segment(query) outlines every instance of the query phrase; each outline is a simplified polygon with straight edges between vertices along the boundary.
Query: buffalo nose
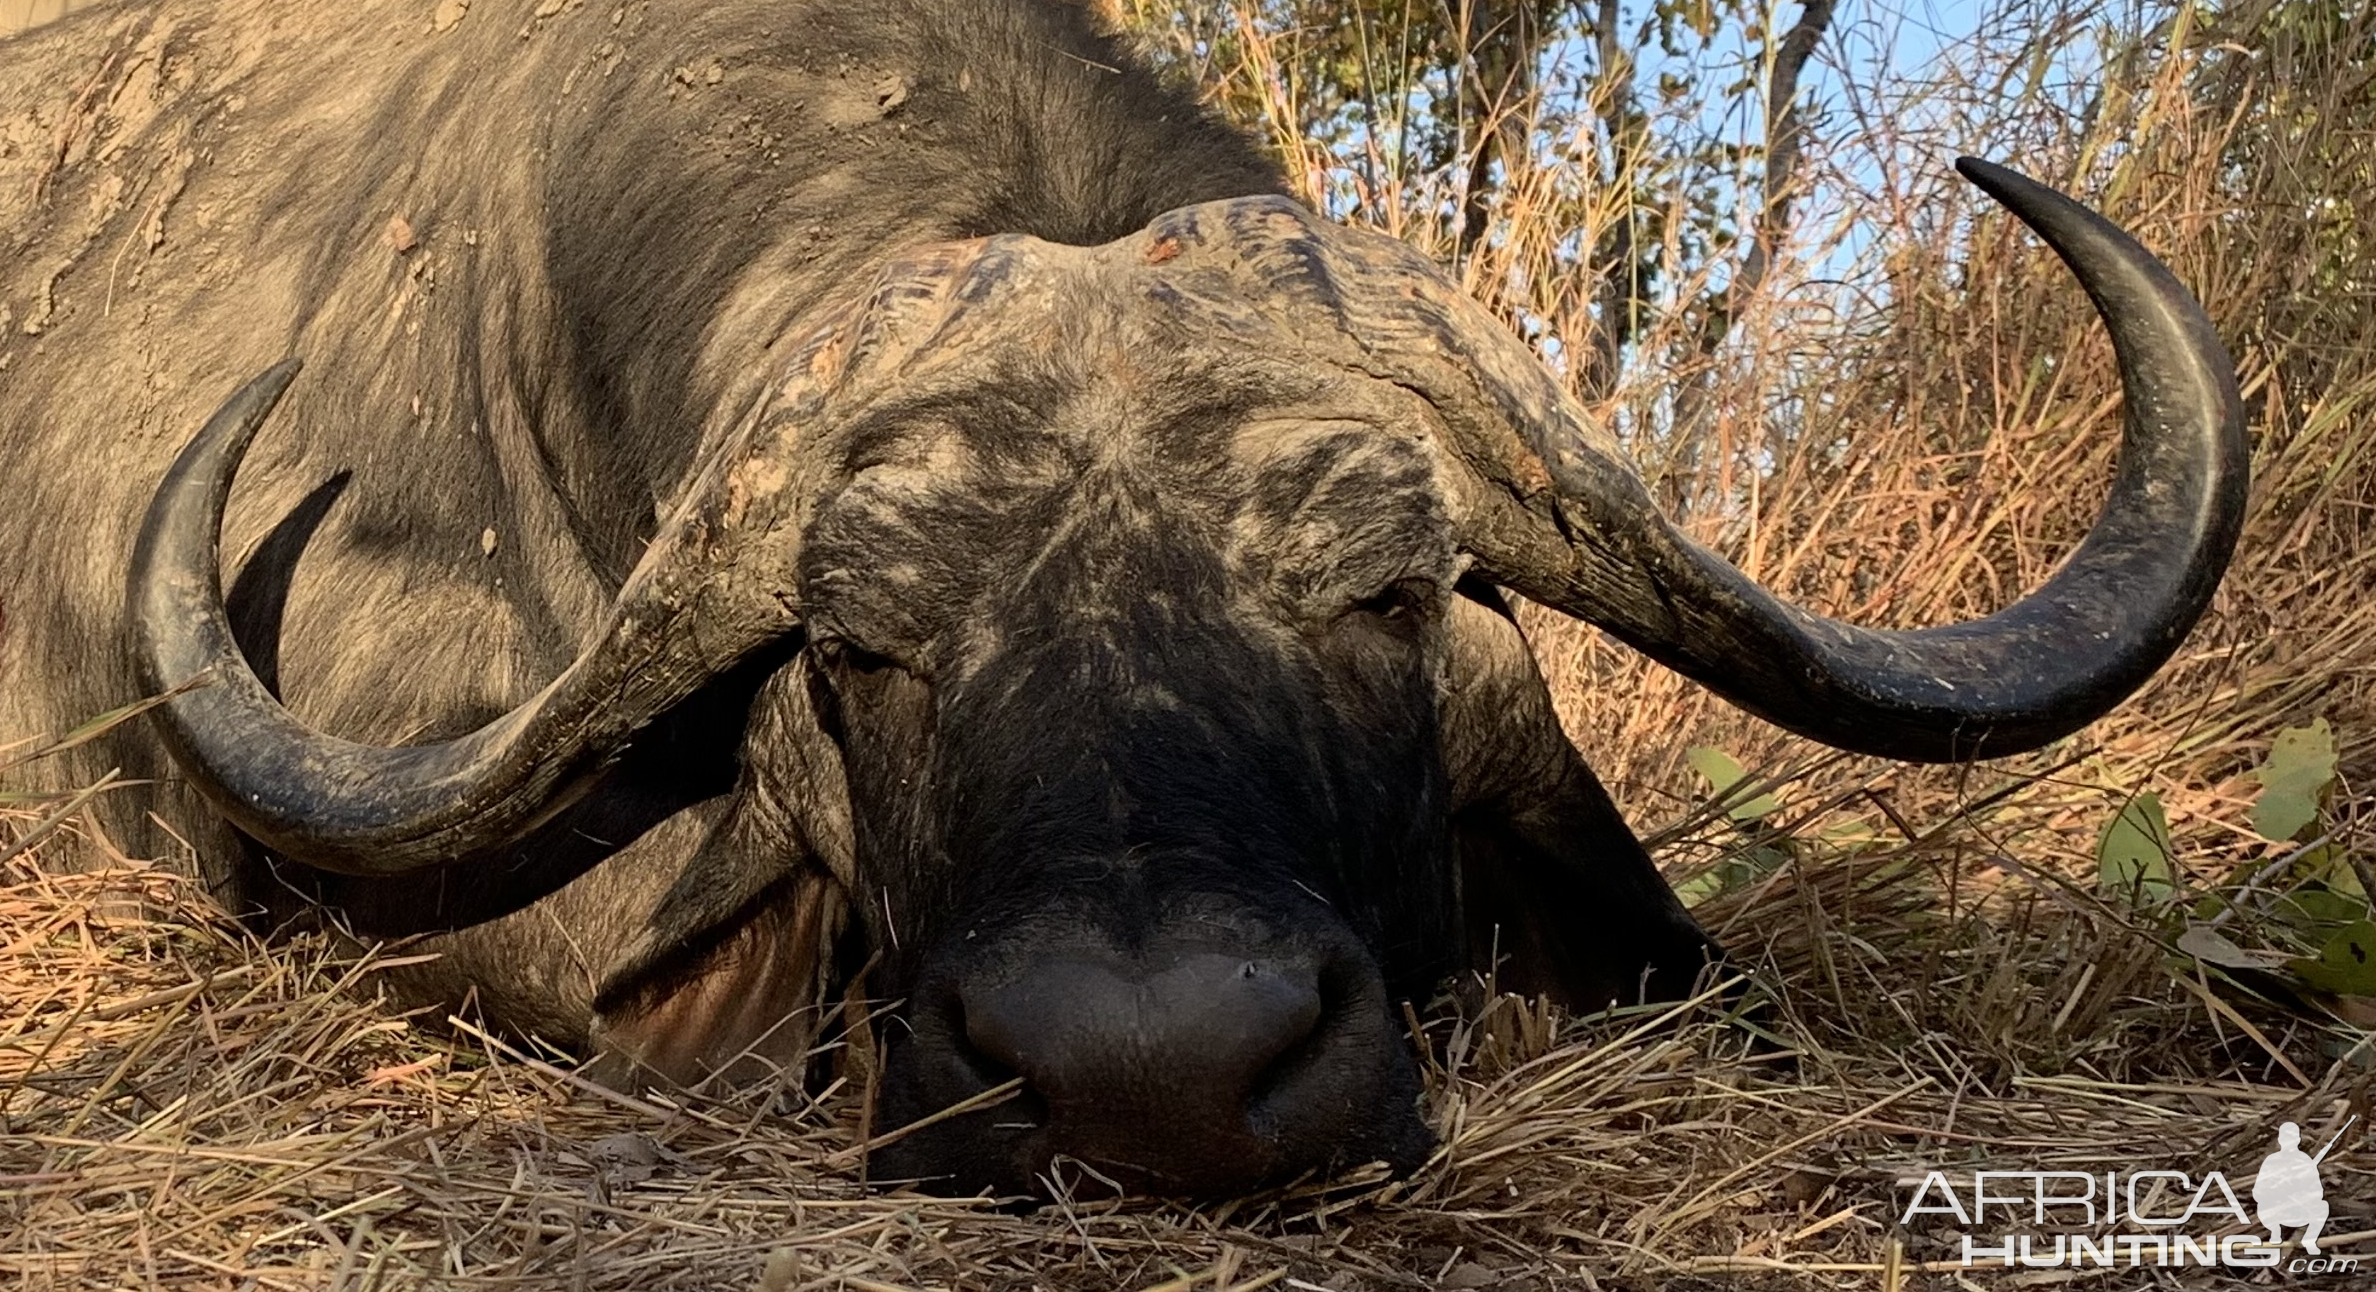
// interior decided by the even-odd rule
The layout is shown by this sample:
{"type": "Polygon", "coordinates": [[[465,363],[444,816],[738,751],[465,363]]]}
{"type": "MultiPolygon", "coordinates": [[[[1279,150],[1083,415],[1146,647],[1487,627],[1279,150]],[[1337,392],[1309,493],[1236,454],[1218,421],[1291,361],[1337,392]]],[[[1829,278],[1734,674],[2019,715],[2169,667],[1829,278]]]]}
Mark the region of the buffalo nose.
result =
{"type": "Polygon", "coordinates": [[[1270,1096],[1299,1051],[1315,1038],[1326,1012],[1319,973],[1308,964],[1195,951],[1152,964],[1076,959],[1052,959],[994,987],[962,991],[965,1037],[977,1053],[1019,1076],[1044,1104],[1048,1147],[1083,1161],[1164,1178],[1221,1160],[1269,1157],[1271,1123],[1294,1110],[1270,1107],[1270,1096]]]}

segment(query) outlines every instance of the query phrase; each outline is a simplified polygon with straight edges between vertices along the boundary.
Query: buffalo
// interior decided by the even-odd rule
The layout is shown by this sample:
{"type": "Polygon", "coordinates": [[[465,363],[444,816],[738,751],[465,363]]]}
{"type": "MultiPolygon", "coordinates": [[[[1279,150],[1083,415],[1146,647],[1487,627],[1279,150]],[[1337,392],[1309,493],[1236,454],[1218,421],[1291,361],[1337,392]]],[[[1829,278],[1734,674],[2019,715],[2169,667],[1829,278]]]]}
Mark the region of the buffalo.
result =
{"type": "Polygon", "coordinates": [[[877,1126],[974,1103],[877,1154],[874,1172],[955,1189],[1039,1190],[1069,1162],[1122,1189],[1207,1196],[1373,1159],[1408,1168],[1429,1148],[1400,1007],[1498,954],[1501,982],[1586,1009],[1686,993],[1716,954],[1561,732],[1505,592],[1589,621],[1772,723],[1841,748],[1906,760],[1960,760],[2032,749],[2089,723],[2165,662],[2206,605],[2240,528],[2246,455],[2233,368],[2196,303],[2162,266],[2104,219],[2012,172],[1968,159],[1961,169],[2054,247],[2092,298],[2118,349],[2127,410],[2120,466],[2101,518],[2046,586],[1984,620],[1915,631],[1865,630],[1783,603],[1665,521],[1614,443],[1528,351],[1422,256],[1299,207],[1272,161],[1060,0],[356,3],[166,0],[87,11],[0,44],[0,462],[0,732],[34,732],[160,695],[150,714],[37,767],[63,789],[122,770],[91,815],[92,852],[185,858],[226,905],[269,927],[323,923],[363,941],[414,936],[439,955],[395,972],[399,990],[586,1053],[619,1083],[803,1068],[825,1006],[852,988],[903,1003],[885,1030],[877,1126]]]}

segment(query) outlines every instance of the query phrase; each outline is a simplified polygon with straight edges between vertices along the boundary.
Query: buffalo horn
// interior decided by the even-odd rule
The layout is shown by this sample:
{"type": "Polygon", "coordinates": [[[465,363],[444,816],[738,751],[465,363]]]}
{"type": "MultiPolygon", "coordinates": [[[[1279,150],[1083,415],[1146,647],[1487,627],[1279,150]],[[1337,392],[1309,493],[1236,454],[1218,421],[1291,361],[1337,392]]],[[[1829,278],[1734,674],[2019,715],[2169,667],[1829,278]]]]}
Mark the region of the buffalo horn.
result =
{"type": "Polygon", "coordinates": [[[311,730],[290,714],[259,681],[234,640],[219,583],[220,530],[232,478],[247,447],[298,373],[298,360],[284,361],[242,386],[184,449],[153,497],[137,543],[130,577],[128,615],[144,683],[171,698],[157,710],[166,743],[184,776],[231,822],[278,853],[319,868],[363,876],[395,875],[471,856],[516,841],[573,802],[646,724],[748,655],[798,629],[795,571],[804,500],[818,485],[810,468],[833,455],[797,451],[836,419],[836,398],[858,373],[898,365],[902,335],[926,329],[980,253],[979,243],[926,247],[884,269],[868,290],[807,328],[769,395],[697,473],[577,660],[533,698],[476,731],[442,742],[404,747],[372,747],[311,730]]]}
{"type": "Polygon", "coordinates": [[[1771,722],[1834,747],[1917,762],[2013,754],[2049,743],[2105,713],[2166,662],[2207,605],[2243,524],[2248,448],[2233,366],[2203,311],[2167,269],[2115,226],[2061,194],[2004,168],[1967,157],[1957,167],[2041,236],[2073,271],[2111,333],[2126,394],[2126,423],[2112,495],[2089,534],[2041,589],[1982,619],[1906,632],[1848,625],[1782,601],[1669,523],[1615,445],[1518,340],[1425,261],[1391,239],[1326,224],[1276,199],[1247,199],[1174,213],[1155,236],[1215,236],[1283,292],[1334,314],[1329,358],[1362,376],[1389,381],[1424,400],[1459,465],[1461,543],[1486,577],[1597,626],[1771,722]]]}

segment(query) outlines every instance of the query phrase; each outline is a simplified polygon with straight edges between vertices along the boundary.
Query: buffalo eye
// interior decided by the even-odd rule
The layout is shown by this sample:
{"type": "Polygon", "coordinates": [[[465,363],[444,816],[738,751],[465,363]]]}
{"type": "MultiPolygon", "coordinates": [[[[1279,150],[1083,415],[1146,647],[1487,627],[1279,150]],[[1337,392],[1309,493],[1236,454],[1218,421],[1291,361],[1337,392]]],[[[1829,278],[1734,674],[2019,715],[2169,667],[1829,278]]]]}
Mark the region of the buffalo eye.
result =
{"type": "Polygon", "coordinates": [[[868,649],[845,639],[827,638],[814,642],[812,648],[829,671],[842,676],[873,677],[897,667],[897,662],[890,657],[868,649]]]}
{"type": "Polygon", "coordinates": [[[898,660],[841,638],[821,637],[810,640],[807,653],[813,665],[808,671],[808,686],[812,707],[823,730],[837,746],[846,746],[849,716],[845,705],[856,705],[862,711],[879,704],[896,689],[891,683],[907,675],[898,660]]]}
{"type": "Polygon", "coordinates": [[[1401,632],[1413,631],[1423,620],[1434,603],[1434,586],[1427,580],[1416,577],[1399,579],[1354,602],[1341,619],[1401,632]]]}

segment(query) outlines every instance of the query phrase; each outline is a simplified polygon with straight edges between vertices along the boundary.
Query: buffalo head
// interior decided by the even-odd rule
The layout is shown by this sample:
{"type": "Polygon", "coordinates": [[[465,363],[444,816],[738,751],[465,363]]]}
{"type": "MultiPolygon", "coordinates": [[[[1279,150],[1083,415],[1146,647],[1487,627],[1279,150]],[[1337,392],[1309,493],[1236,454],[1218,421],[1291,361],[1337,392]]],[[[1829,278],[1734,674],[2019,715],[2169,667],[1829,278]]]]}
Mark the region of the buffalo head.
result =
{"type": "MultiPolygon", "coordinates": [[[[496,852],[589,790],[637,732],[735,664],[796,645],[753,702],[742,787],[719,835],[741,853],[805,855],[838,878],[906,1012],[891,1032],[881,1120],[896,1125],[1018,1081],[1012,1097],[900,1141],[881,1164],[893,1173],[1023,1188],[1066,1157],[1126,1187],[1210,1193],[1364,1159],[1410,1166],[1427,1147],[1396,1007],[1453,968],[1467,900],[1448,857],[1472,766],[1498,759],[1567,768],[1555,755],[1492,748],[1508,731],[1477,715],[1498,586],[1590,621],[1781,726],[1847,749],[1913,760],[1955,760],[2035,748],[2101,715],[2166,659],[2204,607],[2239,530],[2245,469],[2240,407],[2229,362],[2197,306],[2159,264],[2101,218],[2007,171],[1966,161],[1964,171],[2038,230],[2075,271],[2114,335],[2127,395],[2127,430],[2112,498],[2092,533],[2045,587],[1986,620],[1914,632],[1863,630],[1782,603],[1666,522],[1614,446],[1520,344],[1401,243],[1327,224],[1282,199],[1252,198],[1179,209],[1132,238],[1088,249],[1007,236],[914,249],[788,336],[768,398],[702,459],[580,660],[526,706],[457,741],[387,750],[306,731],[267,695],[233,645],[217,589],[216,536],[232,470],[295,369],[281,366],[240,392],[187,449],[156,497],[135,562],[131,609],[152,686],[184,689],[162,711],[176,759],[225,816],[270,848],[314,866],[379,876],[496,852]]],[[[1604,944],[1600,968],[1565,980],[1588,1003],[1685,986],[1705,944],[1642,863],[1618,860],[1607,895],[1570,887],[1578,939],[1604,944]]],[[[1592,817],[1615,818],[1581,769],[1555,770],[1592,817]]],[[[1510,829],[1569,830],[1557,814],[1510,829]]]]}

